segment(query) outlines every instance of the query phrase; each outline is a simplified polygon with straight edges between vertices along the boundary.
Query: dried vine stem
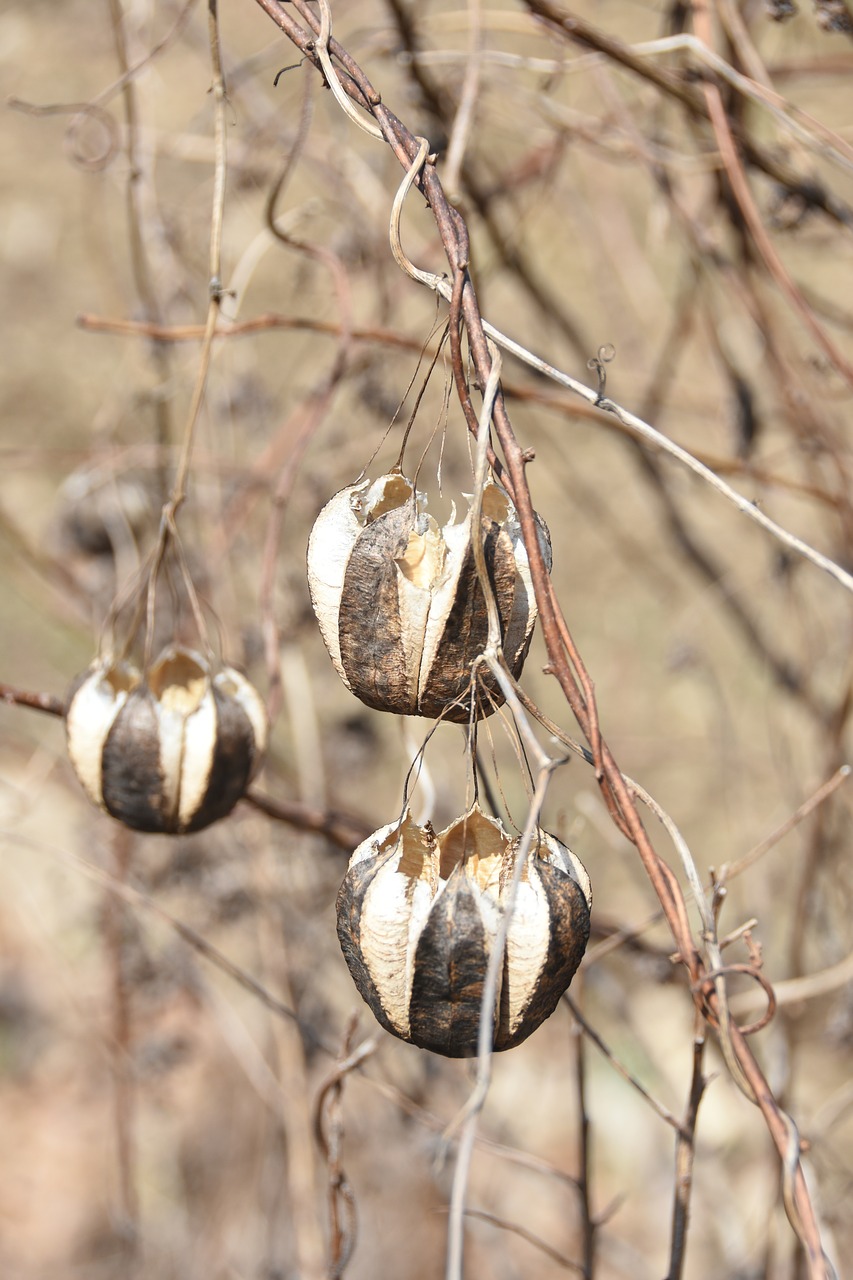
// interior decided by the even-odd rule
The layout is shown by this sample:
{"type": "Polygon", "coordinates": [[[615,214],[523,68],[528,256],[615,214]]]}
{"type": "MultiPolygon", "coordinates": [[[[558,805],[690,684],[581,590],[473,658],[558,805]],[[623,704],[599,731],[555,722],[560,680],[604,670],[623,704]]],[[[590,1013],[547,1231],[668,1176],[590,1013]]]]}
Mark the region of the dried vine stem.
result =
{"type": "Polygon", "coordinates": [[[378,1048],[378,1041],[372,1037],[353,1048],[352,1043],[356,1028],[355,1017],[347,1027],[340,1053],[334,1068],[320,1086],[314,1108],[314,1130],[317,1143],[326,1162],[328,1175],[328,1202],[330,1229],[328,1280],[341,1280],[357,1239],[357,1217],[354,1193],[343,1168],[341,1154],[344,1133],[341,1106],[343,1086],[346,1076],[358,1068],[378,1048]]]}
{"type": "MultiPolygon", "coordinates": [[[[129,1255],[133,1257],[141,1246],[137,1163],[136,1156],[136,1085],[132,1068],[131,990],[128,978],[125,939],[125,906],[120,897],[106,889],[102,910],[102,934],[111,976],[111,1051],[113,1082],[113,1103],[117,1153],[119,1202],[129,1255]]],[[[126,883],[130,871],[134,836],[127,828],[116,825],[111,841],[115,880],[120,886],[126,883]]]]}
{"type": "MultiPolygon", "coordinates": [[[[527,552],[549,665],[593,751],[597,775],[612,814],[635,845],[664,911],[681,961],[687,968],[697,1005],[716,1015],[718,995],[702,995],[705,968],[692,936],[683,895],[675,875],[653,848],[639,815],[631,791],[599,730],[592,684],[557,603],[539,545],[535,517],[524,468],[528,460],[514,434],[500,390],[494,402],[493,424],[504,458],[503,480],[516,506],[527,552]]],[[[741,1031],[733,1025],[729,1026],[730,1050],[741,1080],[755,1098],[784,1164],[786,1189],[786,1205],[791,1223],[803,1246],[812,1280],[824,1280],[829,1274],[791,1123],[784,1117],[741,1031]]],[[[448,202],[434,167],[426,165],[415,181],[431,207],[451,270],[451,337],[453,341],[455,313],[463,318],[476,379],[481,387],[486,387],[491,366],[486,331],[468,272],[468,232],[463,218],[448,202]]],[[[387,107],[358,64],[332,37],[327,47],[343,70],[338,77],[348,96],[372,114],[402,166],[408,171],[420,152],[418,140],[387,107]]],[[[295,45],[319,67],[315,40],[320,25],[304,0],[295,0],[285,9],[272,0],[255,0],[295,45]],[[291,16],[294,9],[306,24],[304,28],[291,16]]],[[[477,417],[472,411],[461,364],[459,340],[453,342],[454,375],[469,428],[476,431],[477,417]]],[[[686,100],[692,112],[704,113],[701,97],[666,74],[667,87],[686,100]]],[[[853,591],[853,577],[814,552],[810,557],[853,591]]],[[[553,371],[549,374],[596,403],[598,394],[553,371]]],[[[663,436],[626,415],[628,421],[663,448],[663,436]]],[[[760,520],[771,533],[791,544],[791,538],[771,522],[760,520]]],[[[706,478],[719,490],[723,483],[709,473],[706,478]]],[[[795,539],[793,549],[804,555],[803,544],[795,539]]],[[[624,413],[608,402],[605,407],[618,414],[624,413]]],[[[690,456],[679,450],[676,455],[686,462],[690,456]]],[[[738,505],[746,501],[729,491],[738,505]]]]}
{"type": "Polygon", "coordinates": [[[205,393],[212,349],[222,297],[221,255],[227,168],[226,129],[226,91],[222,64],[218,23],[218,0],[208,0],[208,22],[212,75],[212,92],[214,104],[214,144],[215,158],[209,246],[209,304],[195,385],[186,424],[176,473],[169,498],[163,511],[158,549],[158,564],[171,537],[175,536],[175,517],[185,498],[195,432],[205,393]]]}
{"type": "Polygon", "coordinates": [[[537,832],[540,814],[553,773],[566,759],[549,757],[539,745],[516,694],[513,681],[506,669],[501,646],[501,627],[497,604],[488,572],[482,540],[480,535],[483,493],[487,479],[490,423],[500,384],[501,360],[498,350],[493,349],[491,366],[483,395],[483,405],[478,424],[474,493],[471,512],[471,525],[475,531],[472,546],[477,574],[488,612],[488,640],[482,659],[499,685],[536,770],[535,788],[515,858],[513,874],[483,980],[477,1050],[477,1074],[475,1086],[462,1112],[462,1126],[451,1195],[447,1253],[446,1280],[463,1280],[463,1226],[467,1186],[478,1117],[486,1099],[491,1079],[495,1010],[499,979],[503,968],[507,939],[514,912],[518,889],[537,832]]]}
{"type": "MultiPolygon", "coordinates": [[[[139,97],[135,80],[146,59],[130,66],[125,14],[119,0],[108,0],[116,56],[121,74],[117,83],[121,88],[126,128],[126,148],[128,167],[127,190],[127,207],[132,269],[142,311],[147,320],[161,321],[163,308],[155,286],[154,260],[155,242],[152,229],[162,230],[154,199],[150,156],[145,148],[141,126],[139,97]]],[[[154,406],[158,444],[165,450],[172,444],[172,419],[167,397],[157,396],[154,406]]],[[[167,385],[172,375],[172,355],[168,348],[157,344],[152,347],[151,358],[161,386],[167,385]]],[[[162,253],[168,237],[164,234],[156,239],[156,252],[162,253]]],[[[160,478],[163,496],[168,491],[165,463],[160,478]]],[[[104,155],[103,163],[107,163],[110,155],[104,155]]]]}

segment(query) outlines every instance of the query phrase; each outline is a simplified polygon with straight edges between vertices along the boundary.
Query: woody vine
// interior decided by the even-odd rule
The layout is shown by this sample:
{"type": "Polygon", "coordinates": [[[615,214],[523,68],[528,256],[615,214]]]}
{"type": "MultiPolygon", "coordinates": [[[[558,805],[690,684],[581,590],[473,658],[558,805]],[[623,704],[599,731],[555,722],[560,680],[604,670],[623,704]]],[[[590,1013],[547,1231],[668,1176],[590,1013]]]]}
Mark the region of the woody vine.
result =
{"type": "MultiPolygon", "coordinates": [[[[614,822],[635,845],[661,903],[697,1003],[705,1018],[720,1030],[730,1068],[740,1088],[761,1109],[778,1150],[788,1191],[784,1199],[795,1229],[800,1234],[813,1274],[820,1275],[826,1263],[800,1162],[792,1159],[792,1127],[776,1102],[742,1032],[727,1014],[725,990],[726,969],[720,961],[712,910],[696,873],[692,878],[703,902],[704,951],[692,936],[683,895],[675,875],[653,847],[641,821],[633,795],[601,733],[592,682],[551,589],[537,533],[523,450],[515,437],[499,390],[491,414],[503,461],[491,454],[494,468],[515,504],[530,565],[533,588],[551,668],[589,745],[592,764],[614,822]]],[[[470,275],[468,236],[464,221],[448,202],[434,166],[427,165],[415,182],[429,203],[448,259],[451,285],[449,327],[455,386],[470,431],[477,432],[478,419],[469,394],[461,338],[464,325],[475,376],[484,389],[492,362],[470,275]]],[[[328,53],[334,56],[342,71],[330,73],[350,99],[369,112],[405,168],[409,168],[421,153],[420,143],[383,103],[380,95],[348,53],[329,37],[327,4],[321,23],[307,6],[296,0],[293,6],[305,25],[301,27],[284,9],[268,0],[257,0],[303,54],[329,73],[328,53]]]]}
{"type": "MultiPolygon", "coordinates": [[[[675,820],[619,766],[604,736],[593,684],[551,580],[550,513],[533,508],[535,457],[517,439],[503,393],[503,350],[578,396],[619,430],[668,452],[812,571],[828,575],[837,591],[853,590],[848,570],[772,519],[707,466],[608,396],[606,347],[589,361],[595,385],[585,385],[497,329],[480,312],[468,228],[456,200],[465,111],[446,158],[398,117],[334,33],[330,0],[256,0],[301,56],[304,75],[318,74],[348,120],[394,154],[403,175],[395,199],[389,190],[389,252],[412,285],[436,293],[455,398],[471,440],[473,492],[468,513],[441,523],[431,515],[429,485],[401,454],[384,476],[364,475],[328,500],[310,536],[308,569],[314,608],[331,661],[348,690],[373,710],[461,724],[465,735],[465,808],[443,832],[411,816],[408,781],[399,813],[372,835],[341,819],[262,794],[252,787],[281,698],[271,597],[283,513],[301,455],[329,404],[353,330],[344,285],[338,279],[339,359],[309,405],[294,459],[279,479],[263,557],[265,638],[272,687],[265,708],[255,687],[234,667],[196,588],[180,528],[182,508],[192,494],[193,452],[216,339],[224,331],[221,244],[227,155],[227,84],[221,61],[216,0],[208,3],[217,156],[209,254],[210,302],[183,443],[152,553],[112,606],[96,658],[62,700],[2,686],[5,700],[65,717],[70,760],[91,801],[134,830],[183,835],[224,819],[242,798],[281,821],[324,833],[354,854],[338,897],[338,938],[358,989],[384,1029],[431,1052],[476,1058],[476,1077],[468,1103],[444,1139],[457,1141],[448,1219],[446,1277],[462,1280],[468,1186],[479,1115],[490,1092],[494,1052],[512,1048],[533,1033],[564,999],[588,941],[592,895],[589,878],[577,854],[539,824],[551,780],[572,756],[591,770],[613,825],[635,848],[671,934],[674,960],[695,1012],[693,1075],[687,1119],[675,1125],[678,1178],[674,1197],[669,1280],[681,1275],[684,1263],[696,1116],[705,1086],[705,1038],[715,1036],[732,1082],[760,1111],[778,1156],[782,1201],[810,1278],[835,1275],[803,1170],[798,1130],[771,1088],[748,1039],[774,1016],[775,999],[756,951],[746,964],[727,964],[718,928],[726,878],[706,886],[675,820]],[[514,838],[488,810],[479,738],[491,717],[501,724],[519,759],[528,798],[527,817],[514,838]],[[536,621],[547,653],[547,674],[557,683],[580,732],[578,741],[526,693],[521,673],[536,621]],[[448,264],[443,274],[420,269],[405,252],[405,210],[415,191],[426,201],[448,264]],[[766,1012],[747,1026],[729,1007],[733,975],[749,977],[766,999],[766,1012]],[[650,840],[642,810],[663,824],[669,843],[663,850],[650,840]]],[[[763,239],[742,166],[763,172],[830,219],[848,216],[830,192],[739,130],[710,74],[701,86],[661,70],[558,6],[529,2],[527,7],[553,39],[575,41],[650,79],[713,130],[745,225],[843,381],[852,371],[763,239]]],[[[353,1233],[330,1110],[316,1124],[325,1159],[341,1175],[330,1197],[330,1274],[343,1274],[353,1233]]],[[[673,39],[729,83],[739,76],[711,52],[710,11],[697,4],[693,32],[673,39]]],[[[339,1100],[341,1080],[373,1051],[373,1041],[354,1047],[349,1033],[323,1099],[339,1100]]],[[[300,248],[275,213],[289,163],[268,200],[269,230],[286,245],[300,248]]],[[[587,1201],[583,1274],[592,1277],[596,1263],[595,1226],[587,1201]]],[[[755,72],[743,92],[779,111],[755,72]]],[[[843,765],[812,801],[815,808],[847,775],[843,765]]],[[[428,731],[412,765],[412,780],[429,759],[428,731]]],[[[132,901],[132,890],[119,878],[110,891],[132,901]]],[[[152,323],[151,335],[168,342],[169,329],[152,323]]],[[[402,30],[407,11],[391,5],[402,30]]]]}

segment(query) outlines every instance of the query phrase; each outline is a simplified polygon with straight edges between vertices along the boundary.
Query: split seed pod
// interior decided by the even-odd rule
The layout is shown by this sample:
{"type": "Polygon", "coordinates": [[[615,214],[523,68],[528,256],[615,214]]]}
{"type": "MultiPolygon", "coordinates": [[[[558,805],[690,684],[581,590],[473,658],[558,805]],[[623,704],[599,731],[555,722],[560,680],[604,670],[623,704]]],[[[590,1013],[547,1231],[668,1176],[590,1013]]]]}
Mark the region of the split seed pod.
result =
{"type": "MultiPolygon", "coordinates": [[[[472,530],[472,517],[440,527],[427,510],[427,497],[400,473],[389,473],[373,483],[364,482],[344,488],[330,500],[315,522],[308,547],[308,576],[313,605],[327,649],[345,685],[368,706],[398,714],[468,721],[472,662],[484,651],[488,636],[487,607],[475,568],[472,537],[482,537],[487,569],[498,606],[504,655],[513,674],[519,676],[533,635],[536,610],[528,560],[514,508],[500,486],[489,482],[483,493],[481,531],[472,530]]],[[[477,714],[486,715],[504,699],[485,668],[479,679],[488,696],[478,698],[477,714]]],[[[544,525],[539,524],[540,542],[550,569],[550,544],[544,525]]]]}
{"type": "Polygon", "coordinates": [[[106,658],[96,660],[73,684],[67,704],[66,724],[69,758],[88,796],[94,803],[130,827],[145,832],[178,833],[196,831],[227,815],[243,794],[262,757],[267,735],[267,714],[258,692],[243,675],[227,666],[214,673],[203,657],[188,649],[172,645],[144,674],[130,663],[106,658]]]}
{"type": "MultiPolygon", "coordinates": [[[[356,986],[382,1026],[400,1038],[449,1057],[475,1056],[485,974],[507,898],[519,840],[511,840],[499,821],[486,816],[476,805],[440,834],[415,824],[410,816],[378,830],[355,850],[337,900],[338,937],[356,986]]],[[[589,936],[591,897],[589,878],[579,859],[553,836],[541,831],[528,853],[509,928],[494,1013],[494,1050],[508,1049],[522,1042],[552,1013],[579,965],[589,936]]]]}

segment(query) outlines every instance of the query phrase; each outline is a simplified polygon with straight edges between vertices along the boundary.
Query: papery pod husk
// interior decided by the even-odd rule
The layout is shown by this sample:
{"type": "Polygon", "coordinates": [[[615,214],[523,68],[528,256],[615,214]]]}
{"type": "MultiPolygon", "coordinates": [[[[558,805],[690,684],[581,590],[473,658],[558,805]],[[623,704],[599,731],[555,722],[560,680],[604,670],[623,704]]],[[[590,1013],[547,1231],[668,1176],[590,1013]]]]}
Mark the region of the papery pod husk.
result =
{"type": "MultiPolygon", "coordinates": [[[[331,659],[347,687],[369,707],[401,714],[466,722],[470,717],[471,667],[489,639],[486,602],[477,576],[472,545],[472,514],[440,527],[426,509],[427,497],[396,471],[375,481],[350,486],[335,495],[317,517],[308,547],[308,575],[313,606],[331,659]]],[[[504,655],[514,676],[520,675],[535,625],[536,609],[528,560],[515,511],[503,489],[489,482],[483,493],[481,528],[486,564],[498,607],[504,655]]],[[[479,668],[476,715],[486,716],[504,701],[498,686],[486,668],[479,668]]],[[[539,525],[541,546],[550,569],[550,543],[544,524],[539,525]]]]}
{"type": "MultiPolygon", "coordinates": [[[[430,826],[417,827],[410,815],[373,833],[353,854],[337,900],[337,928],[342,950],[357,988],[383,1027],[402,1039],[451,1058],[476,1055],[485,974],[509,888],[519,841],[511,839],[497,820],[486,816],[476,805],[437,836],[430,826]]],[[[591,892],[588,875],[576,855],[552,835],[540,830],[530,850],[515,902],[494,1013],[494,1050],[499,1051],[519,1045],[553,1012],[577,970],[589,937],[591,892]]]]}
{"type": "Polygon", "coordinates": [[[66,727],[69,758],[90,800],[127,826],[142,832],[175,834],[200,830],[228,814],[244,793],[264,754],[267,732],[266,710],[258,693],[244,675],[226,665],[214,671],[201,655],[179,646],[169,646],[145,673],[129,662],[106,657],[96,660],[73,684],[67,700],[66,727]]]}

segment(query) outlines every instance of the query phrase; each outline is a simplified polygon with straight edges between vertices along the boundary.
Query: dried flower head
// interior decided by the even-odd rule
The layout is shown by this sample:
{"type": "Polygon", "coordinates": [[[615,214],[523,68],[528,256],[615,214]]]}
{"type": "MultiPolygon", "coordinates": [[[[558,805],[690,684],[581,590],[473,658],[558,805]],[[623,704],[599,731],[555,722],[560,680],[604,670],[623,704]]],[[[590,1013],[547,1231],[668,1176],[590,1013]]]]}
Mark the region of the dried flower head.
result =
{"type": "Polygon", "coordinates": [[[213,672],[205,659],[191,650],[171,645],[145,673],[128,662],[98,658],[73,684],[68,698],[66,720],[69,758],[90,800],[127,825],[139,831],[177,833],[198,830],[227,815],[242,796],[264,753],[267,731],[266,711],[256,690],[245,677],[229,666],[213,672]]]}
{"type": "MultiPolygon", "coordinates": [[[[475,805],[440,834],[415,824],[409,816],[374,833],[354,852],[337,900],[338,935],[355,984],[383,1027],[401,1038],[450,1057],[476,1054],[484,978],[506,901],[519,846],[496,819],[488,817],[475,805]]],[[[501,1051],[522,1042],[552,1013],[580,963],[589,935],[591,892],[588,875],[577,857],[553,836],[541,830],[526,858],[510,924],[494,1013],[494,1048],[501,1051]]]]}
{"type": "MultiPolygon", "coordinates": [[[[528,561],[514,508],[505,492],[492,482],[484,489],[480,530],[472,529],[472,516],[440,527],[427,510],[427,497],[400,473],[393,472],[375,481],[350,486],[336,494],[321,512],[313,528],[308,548],[308,574],[313,606],[331,659],[347,687],[368,706],[401,714],[465,721],[469,718],[473,663],[485,648],[489,632],[486,604],[476,570],[471,539],[482,538],[487,569],[499,612],[503,653],[514,676],[520,675],[532,635],[536,612],[528,561]]],[[[486,715],[503,700],[489,673],[480,673],[477,715],[486,715]]],[[[539,530],[546,561],[550,566],[550,544],[543,524],[539,530]]]]}

